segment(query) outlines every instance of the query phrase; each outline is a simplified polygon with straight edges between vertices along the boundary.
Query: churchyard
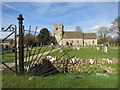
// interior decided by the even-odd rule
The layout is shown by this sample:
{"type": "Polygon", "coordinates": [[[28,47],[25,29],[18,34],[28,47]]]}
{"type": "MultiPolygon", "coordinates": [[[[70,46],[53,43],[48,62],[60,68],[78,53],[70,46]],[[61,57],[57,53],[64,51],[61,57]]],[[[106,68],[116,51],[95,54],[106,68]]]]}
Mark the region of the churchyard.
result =
{"type": "MultiPolygon", "coordinates": [[[[17,76],[14,74],[4,74],[4,72],[9,72],[11,71],[7,69],[3,70],[3,75],[2,80],[3,80],[2,85],[3,88],[23,88],[21,87],[28,88],[117,88],[118,86],[118,49],[117,47],[113,48],[108,47],[108,52],[104,52],[100,50],[97,49],[97,47],[80,47],[77,49],[78,47],[69,47],[67,46],[62,49],[64,50],[57,50],[51,53],[47,57],[53,64],[56,68],[57,64],[63,64],[58,70],[62,72],[63,69],[65,69],[64,64],[56,60],[60,57],[67,51],[69,53],[65,54],[62,58],[60,58],[63,62],[68,59],[68,55],[71,57],[67,63],[67,72],[59,73],[55,75],[50,75],[46,77],[40,76],[32,76],[27,74],[22,76],[17,76]],[[14,83],[9,83],[9,82],[13,82],[14,83]],[[24,83],[25,82],[27,83],[24,83]]],[[[14,53],[8,52],[6,52],[6,54],[11,55],[14,53]]],[[[9,59],[4,57],[3,56],[3,60],[6,61],[9,59]]],[[[52,47],[53,46],[49,47],[48,51],[52,48],[52,47]]],[[[45,57],[46,55],[42,56],[45,57]]],[[[11,61],[13,60],[12,58],[11,61]]],[[[57,46],[56,48],[58,48],[57,46]]]]}
{"type": "Polygon", "coordinates": [[[84,2],[84,3],[77,1],[73,3],[71,1],[66,2],[62,1],[63,2],[53,2],[55,1],[49,2],[28,2],[30,3],[24,2],[19,3],[17,2],[1,2],[2,12],[2,25],[0,30],[1,34],[0,41],[0,47],[1,45],[0,51],[2,59],[0,65],[0,70],[2,73],[0,80],[1,81],[0,86],[3,88],[33,88],[31,89],[38,88],[98,88],[102,88],[100,89],[109,88],[118,89],[119,85],[119,78],[120,80],[119,73],[120,69],[119,64],[119,45],[120,40],[119,35],[120,26],[118,24],[120,17],[117,12],[118,2],[112,2],[108,3],[100,2],[102,3],[94,2],[84,2]]]}

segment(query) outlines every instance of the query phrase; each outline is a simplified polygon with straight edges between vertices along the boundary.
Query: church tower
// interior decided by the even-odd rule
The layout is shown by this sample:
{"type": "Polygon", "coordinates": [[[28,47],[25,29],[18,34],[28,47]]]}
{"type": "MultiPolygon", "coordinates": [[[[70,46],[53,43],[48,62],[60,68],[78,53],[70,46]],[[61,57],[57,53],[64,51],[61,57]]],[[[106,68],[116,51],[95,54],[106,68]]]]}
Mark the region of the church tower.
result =
{"type": "Polygon", "coordinates": [[[54,35],[58,44],[61,45],[62,45],[62,40],[61,40],[63,36],[64,25],[62,24],[54,24],[54,35]]]}

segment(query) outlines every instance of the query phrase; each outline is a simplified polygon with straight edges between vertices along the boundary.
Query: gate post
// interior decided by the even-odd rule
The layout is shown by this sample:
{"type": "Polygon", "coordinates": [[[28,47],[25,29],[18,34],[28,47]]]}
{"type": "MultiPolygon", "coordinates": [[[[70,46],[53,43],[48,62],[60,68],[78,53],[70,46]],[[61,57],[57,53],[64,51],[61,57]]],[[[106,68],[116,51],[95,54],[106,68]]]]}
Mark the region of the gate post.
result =
{"type": "Polygon", "coordinates": [[[18,18],[17,18],[19,22],[18,21],[19,25],[19,72],[21,76],[24,72],[24,48],[23,39],[24,35],[23,26],[23,22],[22,22],[24,19],[21,14],[20,14],[18,18]]]}

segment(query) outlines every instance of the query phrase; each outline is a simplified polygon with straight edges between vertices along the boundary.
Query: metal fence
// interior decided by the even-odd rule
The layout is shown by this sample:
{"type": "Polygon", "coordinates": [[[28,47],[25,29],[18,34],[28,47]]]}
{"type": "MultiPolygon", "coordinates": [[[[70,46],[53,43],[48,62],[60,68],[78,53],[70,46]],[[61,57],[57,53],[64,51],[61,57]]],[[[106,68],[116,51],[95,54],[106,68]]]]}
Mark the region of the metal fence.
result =
{"type": "MultiPolygon", "coordinates": [[[[21,75],[28,73],[34,75],[47,75],[51,74],[55,72],[68,72],[68,64],[70,61],[74,56],[70,57],[68,54],[69,51],[70,53],[70,50],[65,50],[64,47],[66,46],[61,46],[57,44],[51,45],[52,42],[55,42],[51,38],[44,34],[40,33],[40,29],[39,31],[38,26],[36,26],[35,30],[31,30],[31,25],[28,30],[26,30],[23,24],[23,21],[24,19],[21,14],[20,14],[18,18],[18,29],[19,33],[17,36],[17,26],[13,24],[12,24],[6,29],[2,28],[2,31],[7,32],[11,32],[8,36],[4,38],[1,42],[2,43],[9,37],[14,34],[14,48],[12,48],[15,52],[13,56],[15,59],[14,61],[10,61],[15,63],[15,67],[12,67],[6,64],[9,62],[4,62],[4,60],[3,59],[2,64],[10,70],[14,72],[18,75],[18,74],[21,75]],[[43,36],[44,38],[43,43],[46,42],[47,39],[49,39],[49,41],[47,45],[41,45],[37,42],[35,46],[33,42],[29,47],[28,45],[24,45],[25,40],[24,38],[26,34],[28,34],[28,38],[31,33],[34,37],[34,41],[35,40],[37,35],[43,36]],[[60,51],[63,51],[61,56],[54,58],[60,51]],[[52,52],[55,52],[53,55],[52,54],[50,59],[49,56],[52,52]],[[66,54],[67,56],[67,58],[63,58],[66,54]],[[49,61],[53,59],[55,60],[53,61],[49,61]]],[[[12,57],[10,55],[6,55],[5,57],[10,56],[8,57],[12,57]]],[[[61,39],[57,42],[59,42],[63,39],[61,39]]]]}

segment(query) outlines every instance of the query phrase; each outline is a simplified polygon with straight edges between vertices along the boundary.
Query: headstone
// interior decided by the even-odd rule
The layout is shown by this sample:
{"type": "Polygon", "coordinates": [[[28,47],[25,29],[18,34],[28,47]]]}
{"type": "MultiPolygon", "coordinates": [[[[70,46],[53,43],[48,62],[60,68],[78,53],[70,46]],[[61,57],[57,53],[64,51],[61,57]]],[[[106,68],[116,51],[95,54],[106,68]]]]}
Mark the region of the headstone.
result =
{"type": "Polygon", "coordinates": [[[106,46],[104,46],[104,52],[108,52],[108,47],[106,46]]]}
{"type": "Polygon", "coordinates": [[[64,50],[62,49],[58,52],[64,52],[64,50]]]}
{"type": "Polygon", "coordinates": [[[50,44],[53,45],[53,43],[50,44]]]}
{"type": "Polygon", "coordinates": [[[105,45],[101,44],[100,49],[102,51],[104,51],[104,46],[105,45]]]}
{"type": "Polygon", "coordinates": [[[97,47],[96,46],[97,50],[101,50],[99,49],[101,48],[97,47]]]}
{"type": "Polygon", "coordinates": [[[81,48],[79,47],[75,48],[78,50],[81,48]]]}

